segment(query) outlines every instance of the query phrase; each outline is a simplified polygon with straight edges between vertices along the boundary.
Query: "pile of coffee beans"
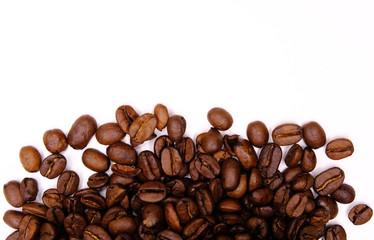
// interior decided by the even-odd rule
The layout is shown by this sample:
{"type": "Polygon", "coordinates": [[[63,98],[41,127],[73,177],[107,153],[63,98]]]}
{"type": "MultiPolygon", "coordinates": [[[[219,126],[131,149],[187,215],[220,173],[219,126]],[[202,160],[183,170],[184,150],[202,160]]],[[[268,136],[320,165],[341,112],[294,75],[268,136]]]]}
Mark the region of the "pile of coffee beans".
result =
{"type": "MultiPolygon", "coordinates": [[[[4,194],[9,204],[17,208],[22,207],[22,211],[10,210],[4,213],[3,221],[16,230],[6,240],[26,240],[39,239],[43,240],[64,239],[106,240],[155,239],[169,240],[190,239],[248,240],[255,239],[315,239],[340,240],[347,239],[345,230],[339,225],[328,225],[329,221],[337,216],[339,203],[346,204],[355,201],[355,189],[344,181],[345,173],[338,167],[332,167],[314,176],[310,172],[316,168],[317,160],[314,150],[325,146],[325,154],[334,161],[353,155],[354,149],[351,140],[341,138],[333,140],[326,144],[325,130],[316,122],[310,122],[302,126],[290,122],[276,127],[271,133],[272,142],[269,142],[270,134],[264,123],[260,121],[248,123],[247,138],[234,134],[230,135],[222,133],[233,125],[233,117],[223,108],[212,108],[206,116],[212,126],[208,131],[198,134],[195,140],[185,135],[187,121],[180,115],[169,116],[168,108],[158,103],[153,112],[140,115],[129,105],[120,106],[115,112],[116,122],[106,123],[98,127],[96,120],[90,115],[82,115],[72,125],[67,135],[59,129],[47,130],[42,139],[50,155],[43,159],[37,149],[27,145],[20,150],[20,161],[27,172],[37,172],[49,179],[58,178],[56,187],[43,191],[42,202],[35,202],[38,192],[38,182],[32,178],[25,178],[20,182],[12,180],[4,185],[4,194]],[[69,147],[83,151],[82,163],[95,173],[88,178],[87,184],[88,188],[78,189],[80,178],[76,172],[65,169],[68,161],[61,153],[69,147]],[[86,146],[95,135],[98,143],[108,146],[105,153],[86,146]],[[153,141],[153,150],[136,151],[136,147],[147,141],[153,141]],[[278,169],[282,160],[288,166],[283,172],[278,169]],[[156,132],[166,128],[167,135],[156,136],[156,132]],[[307,146],[303,149],[298,143],[302,138],[307,146]],[[290,146],[284,154],[281,146],[290,146]],[[126,135],[130,136],[128,144],[123,140],[126,135]]],[[[368,222],[373,214],[372,209],[363,203],[352,208],[348,217],[353,224],[358,225],[368,222]]]]}

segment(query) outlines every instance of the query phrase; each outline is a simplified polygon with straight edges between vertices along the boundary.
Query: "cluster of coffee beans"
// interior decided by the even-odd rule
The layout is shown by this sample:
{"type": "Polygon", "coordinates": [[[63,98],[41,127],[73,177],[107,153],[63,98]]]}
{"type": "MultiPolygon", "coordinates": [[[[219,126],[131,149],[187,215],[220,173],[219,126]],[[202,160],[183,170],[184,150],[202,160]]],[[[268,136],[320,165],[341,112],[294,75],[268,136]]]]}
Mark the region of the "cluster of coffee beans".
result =
{"type": "MultiPolygon", "coordinates": [[[[66,137],[63,131],[56,129],[46,131],[43,137],[44,146],[51,154],[42,160],[39,151],[30,145],[20,149],[20,161],[27,172],[39,171],[42,176],[51,179],[58,178],[56,188],[46,190],[42,196],[42,203],[34,202],[38,193],[38,182],[31,178],[26,178],[21,181],[10,181],[4,185],[4,195],[12,207],[22,207],[22,211],[10,210],[5,213],[3,219],[11,227],[17,230],[6,239],[33,240],[73,239],[100,240],[161,239],[165,240],[194,239],[244,240],[259,239],[313,239],[342,240],[347,238],[345,231],[340,225],[326,225],[329,221],[337,216],[339,203],[351,203],[355,197],[355,190],[344,182],[344,171],[336,166],[313,176],[309,173],[316,168],[317,160],[314,150],[326,144],[326,136],[322,127],[316,122],[310,122],[302,126],[290,123],[277,126],[271,133],[273,142],[269,142],[269,132],[264,123],[257,121],[249,123],[247,129],[247,138],[222,133],[232,126],[234,118],[223,108],[212,108],[206,116],[213,128],[198,135],[195,140],[185,135],[186,121],[180,114],[170,116],[166,107],[158,103],[153,113],[139,115],[130,105],[119,106],[115,114],[117,122],[104,124],[98,127],[95,119],[88,115],[81,116],[74,122],[66,137]],[[83,165],[97,173],[90,176],[87,183],[88,188],[78,189],[80,179],[77,173],[65,169],[67,160],[61,153],[69,146],[75,149],[84,149],[82,156],[83,165]],[[86,146],[94,135],[100,144],[107,145],[106,154],[86,146]],[[152,139],[155,149],[137,152],[135,147],[152,139]],[[167,135],[155,136],[156,128],[160,131],[167,127],[167,135]],[[282,173],[278,168],[283,158],[287,167],[282,173]],[[286,154],[282,154],[282,146],[291,146],[286,154]],[[302,148],[298,143],[303,138],[307,147],[302,148]],[[129,144],[123,141],[126,134],[130,136],[129,144]],[[259,147],[259,156],[254,149],[259,147]]],[[[351,140],[341,138],[333,140],[326,145],[325,152],[330,159],[338,160],[352,155],[354,149],[351,140]]],[[[349,212],[349,219],[356,225],[367,223],[372,215],[372,208],[360,203],[349,212]]]]}

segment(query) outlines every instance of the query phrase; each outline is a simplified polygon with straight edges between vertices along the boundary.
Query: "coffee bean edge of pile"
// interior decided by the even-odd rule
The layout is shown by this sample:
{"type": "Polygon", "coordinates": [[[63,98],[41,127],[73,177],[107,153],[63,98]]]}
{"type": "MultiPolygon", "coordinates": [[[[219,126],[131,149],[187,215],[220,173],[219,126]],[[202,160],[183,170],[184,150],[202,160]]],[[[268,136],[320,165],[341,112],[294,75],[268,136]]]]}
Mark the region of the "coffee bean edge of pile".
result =
{"type": "MultiPolygon", "coordinates": [[[[345,229],[339,225],[327,225],[338,213],[338,203],[345,204],[353,202],[356,194],[352,186],[344,182],[344,171],[338,167],[329,168],[315,176],[309,174],[316,168],[317,158],[314,150],[325,146],[325,153],[331,160],[339,160],[354,154],[353,142],[344,138],[335,139],[326,144],[325,130],[314,120],[301,126],[293,123],[286,123],[275,127],[271,134],[273,142],[269,142],[269,130],[262,121],[248,123],[246,139],[236,134],[230,135],[221,133],[232,127],[233,119],[230,113],[219,107],[212,108],[206,116],[212,127],[206,132],[200,133],[195,140],[185,135],[187,124],[181,115],[170,115],[166,106],[157,103],[153,113],[138,114],[130,105],[121,105],[115,112],[116,122],[105,123],[98,127],[95,119],[89,115],[82,115],[73,123],[67,135],[60,129],[47,130],[43,136],[43,142],[50,155],[43,159],[37,149],[32,146],[22,147],[19,154],[21,164],[27,172],[37,172],[49,179],[58,178],[56,188],[47,189],[42,196],[42,203],[35,202],[38,192],[38,182],[32,178],[25,178],[20,182],[13,180],[4,185],[4,194],[9,204],[16,208],[22,207],[22,211],[8,210],[3,217],[5,223],[16,230],[5,239],[9,240],[18,239],[22,240],[85,239],[100,240],[161,239],[166,240],[191,239],[238,239],[242,240],[261,239],[338,239],[347,239],[345,229]],[[62,153],[69,147],[79,150],[83,150],[82,163],[95,173],[89,177],[86,188],[78,189],[80,179],[77,173],[71,170],[65,170],[67,160],[62,153]],[[107,146],[105,153],[93,148],[85,148],[94,136],[99,143],[107,146]],[[154,149],[137,152],[135,147],[152,139],[154,149]],[[278,168],[282,159],[288,168],[281,172],[278,168]],[[156,129],[161,132],[166,127],[167,135],[156,136],[156,129]],[[280,146],[291,146],[284,156],[280,146]],[[307,146],[302,148],[298,143],[302,138],[307,146]],[[123,141],[126,135],[130,136],[129,144],[123,141]],[[105,189],[105,197],[99,193],[105,189]],[[261,150],[257,155],[255,147],[261,150]],[[111,174],[106,173],[110,168],[111,174]]],[[[372,209],[364,204],[358,204],[350,210],[348,217],[353,224],[360,225],[369,221],[373,213],[372,209]]]]}

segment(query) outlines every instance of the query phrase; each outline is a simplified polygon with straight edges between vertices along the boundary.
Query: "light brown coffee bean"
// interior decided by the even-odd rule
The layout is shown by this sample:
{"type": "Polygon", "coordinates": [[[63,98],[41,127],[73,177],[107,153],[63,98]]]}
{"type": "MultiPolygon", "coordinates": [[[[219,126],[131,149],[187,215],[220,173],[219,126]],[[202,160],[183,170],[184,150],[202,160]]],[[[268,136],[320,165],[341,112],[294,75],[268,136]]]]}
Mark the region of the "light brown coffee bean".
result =
{"type": "Polygon", "coordinates": [[[54,153],[59,153],[67,149],[68,145],[67,138],[65,134],[59,129],[52,129],[46,131],[43,136],[43,141],[45,146],[49,152],[54,153]]]}
{"type": "Polygon", "coordinates": [[[290,123],[286,123],[288,124],[283,124],[278,126],[274,129],[272,133],[273,142],[281,146],[290,145],[294,144],[298,142],[302,139],[303,135],[302,134],[302,129],[299,125],[290,123]]]}
{"type": "Polygon", "coordinates": [[[76,119],[75,121],[72,125],[68,133],[67,137],[69,145],[73,148],[79,150],[85,148],[88,144],[91,139],[94,135],[97,129],[97,123],[95,119],[91,116],[89,115],[83,115],[76,119]]]}
{"type": "Polygon", "coordinates": [[[91,170],[97,172],[104,172],[108,170],[109,169],[110,161],[108,157],[103,153],[96,149],[90,148],[88,148],[83,152],[82,157],[82,161],[85,166],[91,170]]]}
{"type": "Polygon", "coordinates": [[[326,145],[326,149],[325,150],[326,154],[329,158],[335,160],[339,160],[348,157],[352,155],[354,151],[353,143],[348,139],[343,138],[339,138],[331,141],[326,145]]]}
{"type": "Polygon", "coordinates": [[[29,172],[35,172],[39,171],[41,160],[41,156],[37,149],[35,147],[31,146],[25,146],[20,149],[19,156],[21,163],[25,170],[29,172]]]}
{"type": "Polygon", "coordinates": [[[166,127],[169,117],[169,115],[167,107],[161,104],[157,104],[154,109],[154,115],[155,115],[157,119],[157,123],[156,127],[159,131],[163,131],[161,130],[166,127]]]}

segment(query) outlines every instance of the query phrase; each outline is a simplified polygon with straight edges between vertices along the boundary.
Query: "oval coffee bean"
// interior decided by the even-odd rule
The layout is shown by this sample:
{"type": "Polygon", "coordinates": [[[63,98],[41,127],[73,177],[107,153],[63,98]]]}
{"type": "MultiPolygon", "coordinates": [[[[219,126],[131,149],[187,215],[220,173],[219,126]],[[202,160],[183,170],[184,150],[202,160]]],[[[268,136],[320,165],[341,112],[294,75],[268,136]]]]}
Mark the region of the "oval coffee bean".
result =
{"type": "Polygon", "coordinates": [[[3,220],[8,226],[13,228],[15,229],[19,229],[20,223],[25,214],[19,211],[12,210],[8,210],[4,213],[3,218],[3,220]]]}
{"type": "Polygon", "coordinates": [[[65,200],[65,196],[64,195],[59,193],[57,189],[48,189],[43,193],[42,200],[45,205],[50,208],[56,206],[63,208],[63,201],[65,200]]]}
{"type": "Polygon", "coordinates": [[[38,192],[38,184],[36,180],[32,178],[25,178],[21,181],[20,186],[20,190],[22,194],[25,201],[33,201],[36,199],[38,192]]]}
{"type": "Polygon", "coordinates": [[[217,107],[213,108],[208,111],[207,118],[209,122],[211,125],[219,130],[223,131],[227,130],[231,127],[233,123],[233,119],[230,113],[225,110],[225,109],[217,107]]]}
{"type": "Polygon", "coordinates": [[[154,115],[155,115],[157,119],[157,123],[156,127],[159,131],[163,131],[161,130],[166,127],[169,117],[169,115],[167,107],[161,104],[157,104],[154,109],[154,115]]]}
{"type": "Polygon", "coordinates": [[[339,160],[348,157],[352,155],[354,151],[353,143],[348,139],[343,138],[339,138],[331,141],[326,145],[325,153],[329,158],[335,160],[339,160]]]}
{"type": "Polygon", "coordinates": [[[246,132],[247,134],[248,139],[254,146],[259,148],[264,146],[268,141],[269,137],[269,133],[267,128],[265,124],[263,122],[259,121],[255,121],[248,124],[246,132]]]}
{"type": "Polygon", "coordinates": [[[125,216],[114,220],[109,223],[108,228],[109,232],[113,235],[118,235],[122,233],[124,233],[133,234],[136,230],[137,225],[132,217],[125,216]]]}
{"type": "Polygon", "coordinates": [[[184,229],[183,230],[183,239],[189,239],[193,240],[198,239],[202,239],[202,236],[204,236],[208,229],[208,223],[205,219],[201,218],[196,218],[186,225],[184,229]]]}
{"type": "Polygon", "coordinates": [[[3,186],[3,192],[6,199],[8,203],[14,207],[21,207],[25,202],[24,196],[21,191],[20,188],[20,183],[16,181],[10,181],[3,186]]]}
{"type": "Polygon", "coordinates": [[[177,232],[181,232],[183,228],[182,227],[179,220],[179,217],[172,203],[168,202],[164,204],[164,213],[166,222],[169,228],[177,232]]]}
{"type": "Polygon", "coordinates": [[[108,185],[110,179],[108,175],[106,173],[102,172],[98,172],[90,176],[87,182],[88,187],[92,188],[99,189],[107,185],[108,185]]]}
{"type": "Polygon", "coordinates": [[[242,210],[242,206],[241,205],[237,200],[229,198],[225,199],[224,199],[219,202],[216,207],[219,211],[228,213],[232,213],[239,212],[242,210]]]}
{"type": "Polygon", "coordinates": [[[330,219],[332,219],[336,217],[338,213],[338,206],[335,200],[328,196],[318,196],[315,200],[317,206],[319,206],[323,207],[328,210],[330,215],[330,219]]]}
{"type": "Polygon", "coordinates": [[[131,106],[127,105],[123,105],[119,107],[118,107],[115,114],[116,120],[121,129],[127,134],[129,134],[129,128],[133,121],[137,118],[138,118],[138,114],[136,112],[131,106]]]}
{"type": "Polygon", "coordinates": [[[367,223],[371,218],[373,214],[373,210],[368,206],[365,204],[361,204],[354,206],[350,211],[348,215],[348,216],[351,222],[355,225],[361,225],[367,223]]]}
{"type": "Polygon", "coordinates": [[[266,188],[259,188],[249,193],[249,199],[253,204],[258,205],[265,205],[269,203],[273,200],[273,196],[274,196],[273,192],[271,189],[264,187],[266,188]]]}
{"type": "Polygon", "coordinates": [[[143,208],[142,213],[143,224],[147,227],[150,228],[157,228],[161,227],[164,219],[164,212],[163,208],[159,205],[155,204],[148,204],[143,208]]]}
{"type": "Polygon", "coordinates": [[[39,152],[35,147],[31,146],[25,146],[20,149],[19,156],[21,163],[24,169],[28,172],[35,172],[39,171],[41,160],[41,156],[39,152]]]}
{"type": "Polygon", "coordinates": [[[67,137],[69,145],[73,148],[79,150],[85,148],[88,144],[91,139],[94,135],[97,129],[97,123],[95,119],[91,116],[89,115],[83,115],[76,119],[75,121],[72,125],[68,133],[67,137]]]}
{"type": "Polygon", "coordinates": [[[161,163],[162,169],[166,175],[171,176],[176,176],[181,170],[183,161],[177,149],[176,149],[172,147],[167,147],[162,150],[161,157],[161,163]]]}
{"type": "Polygon", "coordinates": [[[325,235],[325,240],[347,240],[347,236],[345,231],[343,227],[339,225],[333,225],[327,228],[325,235]]]}
{"type": "Polygon", "coordinates": [[[236,159],[233,158],[229,158],[222,161],[221,176],[222,185],[224,190],[227,191],[231,191],[235,189],[238,185],[239,184],[241,167],[240,164],[236,159]]]}
{"type": "Polygon", "coordinates": [[[92,148],[88,148],[83,152],[82,157],[82,161],[85,166],[91,170],[97,172],[104,172],[108,170],[109,168],[110,162],[107,156],[103,153],[97,150],[92,148]]]}
{"type": "Polygon", "coordinates": [[[149,113],[145,113],[137,118],[133,121],[129,128],[129,134],[130,136],[134,141],[138,143],[142,143],[150,138],[154,132],[157,124],[157,119],[153,114],[149,113]]]}
{"type": "Polygon", "coordinates": [[[52,129],[46,131],[43,136],[43,142],[48,151],[52,153],[59,153],[67,149],[68,145],[67,138],[63,132],[59,129],[52,129]]]}
{"type": "Polygon", "coordinates": [[[52,224],[48,222],[46,222],[42,224],[40,228],[40,240],[52,240],[56,239],[57,235],[57,231],[56,227],[52,224]]]}
{"type": "Polygon", "coordinates": [[[35,217],[31,215],[25,215],[21,221],[20,223],[19,232],[19,240],[31,240],[36,239],[36,238],[39,233],[40,226],[40,222],[37,217],[35,217]]]}
{"type": "Polygon", "coordinates": [[[297,175],[293,181],[292,184],[292,190],[297,191],[306,191],[312,187],[314,183],[314,179],[312,175],[308,173],[302,173],[298,175],[297,175]]]}
{"type": "Polygon", "coordinates": [[[87,222],[84,216],[81,215],[76,213],[71,213],[65,218],[64,222],[64,226],[66,231],[69,235],[69,236],[77,238],[82,238],[84,233],[84,229],[86,228],[87,224],[87,222]]]}
{"type": "Polygon", "coordinates": [[[105,209],[106,205],[106,201],[104,197],[103,197],[98,193],[88,193],[81,196],[80,201],[81,203],[87,207],[97,209],[105,209]]]}
{"type": "Polygon", "coordinates": [[[330,216],[329,211],[322,207],[315,209],[310,215],[309,224],[310,224],[317,227],[322,227],[330,220],[330,216]]]}
{"type": "Polygon", "coordinates": [[[214,178],[216,179],[212,179],[209,184],[209,189],[212,195],[213,199],[213,200],[216,204],[222,197],[224,193],[224,188],[223,190],[221,179],[219,178],[214,178]]]}
{"type": "Polygon", "coordinates": [[[267,239],[269,232],[269,228],[267,223],[266,220],[260,217],[250,217],[246,223],[247,228],[248,226],[249,232],[250,234],[256,238],[254,239],[267,239]]]}
{"type": "Polygon", "coordinates": [[[330,194],[332,198],[336,201],[340,203],[347,204],[353,202],[355,198],[355,191],[352,186],[343,183],[338,189],[330,194]]]}
{"type": "Polygon", "coordinates": [[[336,190],[343,184],[345,176],[343,170],[337,167],[333,167],[333,168],[328,169],[321,173],[315,177],[314,185],[314,189],[318,194],[323,196],[328,195],[335,191],[336,190]]]}
{"type": "Polygon", "coordinates": [[[189,163],[194,157],[195,155],[195,145],[194,141],[191,138],[187,137],[183,137],[181,141],[177,143],[176,148],[180,154],[182,158],[185,163],[189,163]]]}
{"type": "Polygon", "coordinates": [[[212,154],[213,154],[221,149],[223,145],[223,137],[220,132],[216,129],[215,128],[211,128],[203,137],[201,140],[201,146],[205,153],[212,154]]]}
{"type": "Polygon", "coordinates": [[[207,189],[203,188],[202,189],[198,189],[195,194],[196,201],[200,212],[203,215],[210,215],[213,213],[214,207],[214,202],[211,194],[207,189]]]}
{"type": "Polygon", "coordinates": [[[299,162],[301,159],[303,155],[303,151],[302,147],[298,144],[294,144],[288,151],[285,157],[285,163],[289,168],[296,167],[299,162]]]}
{"type": "Polygon", "coordinates": [[[145,202],[152,203],[160,202],[161,201],[166,197],[167,191],[166,186],[162,183],[158,181],[150,181],[143,184],[139,187],[138,193],[139,199],[145,202]]]}
{"type": "Polygon", "coordinates": [[[303,135],[302,133],[302,129],[299,125],[290,123],[288,124],[283,124],[278,126],[274,129],[272,133],[273,142],[281,146],[290,145],[294,144],[298,142],[302,139],[303,135]]]}
{"type": "Polygon", "coordinates": [[[106,204],[108,208],[110,208],[120,203],[124,198],[127,193],[126,189],[119,185],[110,185],[106,190],[106,204]]]}
{"type": "Polygon", "coordinates": [[[107,147],[106,152],[109,159],[116,163],[121,164],[133,165],[136,164],[137,158],[137,153],[135,149],[131,146],[123,142],[117,142],[107,147]]]}
{"type": "Polygon", "coordinates": [[[99,143],[103,145],[109,145],[120,141],[125,137],[126,133],[122,131],[122,130],[117,123],[106,123],[98,127],[98,128],[96,132],[96,138],[99,143]]]}
{"type": "Polygon", "coordinates": [[[286,212],[289,217],[298,217],[302,215],[306,206],[308,201],[308,197],[303,193],[296,193],[290,198],[286,206],[286,212]]]}
{"type": "Polygon", "coordinates": [[[79,176],[73,171],[68,170],[68,171],[63,172],[60,176],[57,182],[57,190],[59,194],[62,194],[66,196],[70,196],[72,194],[78,189],[79,181],[79,176]]]}
{"type": "Polygon", "coordinates": [[[262,149],[259,157],[258,168],[262,173],[262,174],[265,178],[269,178],[273,177],[276,172],[277,171],[282,158],[282,150],[277,144],[271,143],[265,145],[262,149]]]}
{"type": "Polygon", "coordinates": [[[46,219],[46,213],[48,209],[49,208],[45,205],[37,202],[28,202],[30,203],[25,203],[22,207],[22,212],[25,214],[30,214],[36,216],[40,218],[46,219]]]}
{"type": "Polygon", "coordinates": [[[146,179],[151,181],[154,180],[158,180],[160,179],[162,174],[160,161],[154,153],[148,150],[147,150],[140,152],[138,158],[137,167],[141,169],[142,173],[142,174],[146,179]]]}
{"type": "Polygon", "coordinates": [[[177,142],[181,141],[186,130],[186,121],[183,116],[178,115],[174,115],[170,117],[167,124],[167,131],[168,135],[172,141],[177,143],[177,142]]]}
{"type": "Polygon", "coordinates": [[[235,155],[236,155],[245,171],[248,171],[257,166],[258,160],[256,153],[253,147],[249,142],[248,140],[240,139],[233,145],[235,155]]]}
{"type": "Polygon", "coordinates": [[[84,230],[83,236],[83,240],[109,240],[113,239],[111,237],[106,230],[101,227],[97,225],[88,225],[84,230]]]}
{"type": "Polygon", "coordinates": [[[185,224],[189,222],[193,219],[197,217],[199,214],[199,212],[197,204],[190,198],[182,198],[180,199],[179,199],[175,207],[177,213],[182,224],[185,224]]]}
{"type": "Polygon", "coordinates": [[[303,137],[305,142],[310,148],[317,149],[325,145],[326,141],[326,136],[325,132],[321,126],[317,123],[317,122],[314,121],[304,124],[302,128],[303,132],[303,137]]]}
{"type": "Polygon", "coordinates": [[[45,158],[42,162],[40,167],[40,171],[41,175],[49,179],[53,179],[60,175],[64,170],[66,166],[66,160],[64,156],[60,154],[52,154],[45,158]]]}
{"type": "Polygon", "coordinates": [[[316,156],[314,152],[310,147],[305,147],[303,151],[303,155],[300,164],[301,168],[306,172],[310,172],[313,171],[316,166],[317,162],[316,156]]]}
{"type": "Polygon", "coordinates": [[[216,160],[210,155],[206,154],[202,153],[204,154],[198,154],[195,159],[195,166],[197,171],[203,176],[209,179],[213,179],[214,178],[220,173],[220,166],[216,160]]]}
{"type": "Polygon", "coordinates": [[[261,187],[263,184],[263,176],[262,178],[261,173],[257,168],[253,168],[249,176],[248,183],[248,191],[252,191],[256,189],[261,187]]]}
{"type": "Polygon", "coordinates": [[[61,207],[57,207],[57,206],[55,207],[51,207],[47,210],[46,217],[47,221],[58,225],[63,225],[65,217],[65,212],[61,207]]]}

